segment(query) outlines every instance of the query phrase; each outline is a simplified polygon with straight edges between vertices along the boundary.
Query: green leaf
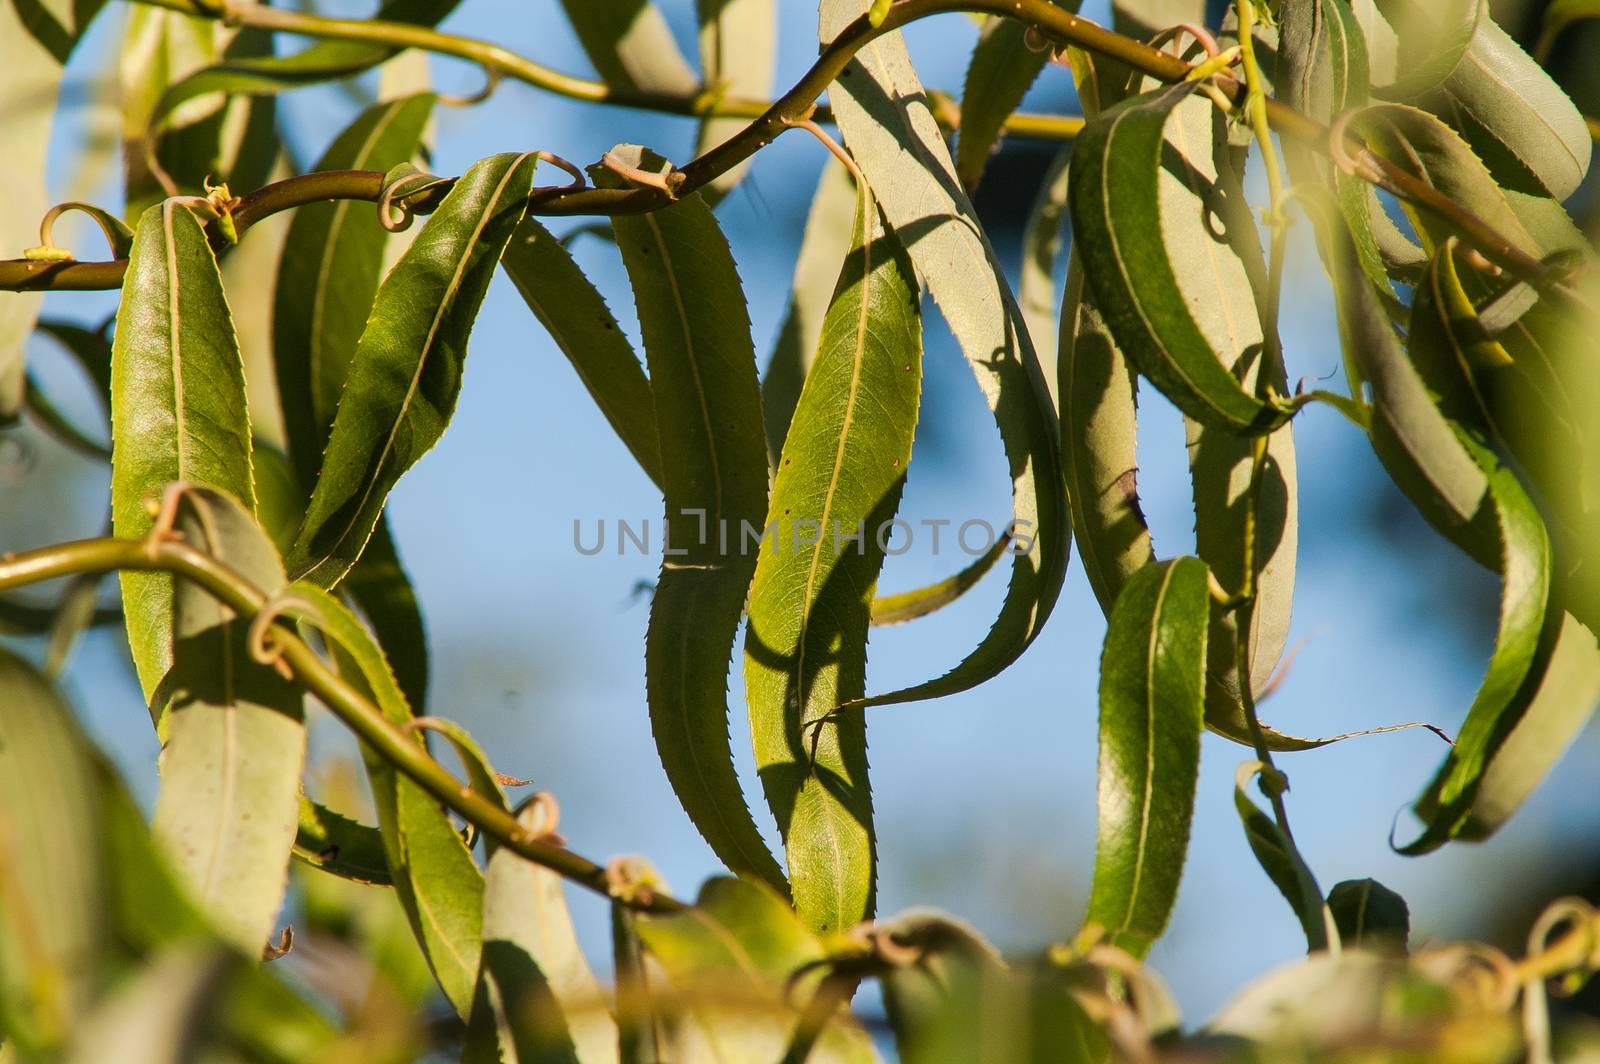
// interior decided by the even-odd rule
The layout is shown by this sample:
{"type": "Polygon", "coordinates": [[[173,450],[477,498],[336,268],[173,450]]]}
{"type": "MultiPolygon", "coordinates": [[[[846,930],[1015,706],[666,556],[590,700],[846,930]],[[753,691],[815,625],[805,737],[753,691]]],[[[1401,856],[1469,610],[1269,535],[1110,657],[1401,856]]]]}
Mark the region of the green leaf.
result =
{"type": "Polygon", "coordinates": [[[392,885],[382,838],[379,829],[348,818],[303,795],[299,799],[298,825],[294,846],[294,856],[313,866],[343,878],[376,885],[392,885]]]}
{"type": "MultiPolygon", "coordinates": [[[[1029,45],[1027,26],[1018,20],[990,15],[984,24],[968,65],[962,95],[955,160],[957,177],[970,195],[975,189],[990,156],[999,141],[1005,120],[1017,109],[1049,59],[1050,47],[1029,45]]],[[[1075,0],[1057,0],[1058,6],[1075,13],[1081,4],[1075,0]]]]}
{"type": "Polygon", "coordinates": [[[1336,884],[1328,894],[1327,905],[1339,932],[1341,943],[1344,947],[1405,954],[1410,930],[1409,910],[1404,898],[1374,879],[1348,880],[1336,884]]]}
{"type": "MultiPolygon", "coordinates": [[[[1246,792],[1245,787],[1252,778],[1261,774],[1263,788],[1269,785],[1268,769],[1260,761],[1248,761],[1241,764],[1236,772],[1234,800],[1248,843],[1258,862],[1295,913],[1307,938],[1309,949],[1313,952],[1328,948],[1330,919],[1326,912],[1319,887],[1292,840],[1285,835],[1273,818],[1264,813],[1246,792]]],[[[1269,784],[1285,790],[1288,784],[1280,774],[1272,773],[1269,784]]]]}
{"type": "Polygon", "coordinates": [[[825,316],[834,293],[841,263],[850,250],[857,196],[854,180],[842,163],[830,156],[824,166],[811,202],[795,268],[789,304],[762,383],[762,401],[770,460],[776,468],[799,396],[817,350],[825,316]]]}
{"type": "MultiPolygon", "coordinates": [[[[771,93],[777,54],[777,0],[696,0],[702,80],[714,95],[765,99],[771,93]]],[[[741,117],[709,117],[701,122],[695,154],[700,156],[741,132],[750,123],[741,117]]],[[[701,192],[713,205],[740,181],[749,168],[748,160],[716,176],[701,192]]]]}
{"type": "MultiPolygon", "coordinates": [[[[1240,433],[1268,432],[1284,421],[1283,412],[1246,391],[1239,378],[1256,352],[1240,347],[1218,345],[1217,321],[1197,321],[1197,312],[1219,319],[1225,309],[1207,304],[1203,292],[1249,290],[1245,267],[1194,205],[1210,183],[1202,157],[1174,152],[1176,130],[1189,124],[1188,115],[1212,111],[1210,102],[1192,96],[1195,84],[1186,83],[1125,100],[1090,121],[1076,143],[1069,194],[1077,248],[1095,296],[1115,339],[1140,370],[1185,413],[1203,424],[1240,433]]],[[[1247,325],[1235,317],[1234,328],[1247,325]]]]}
{"type": "Polygon", "coordinates": [[[614,899],[610,906],[619,1064],[660,1064],[661,1055],[657,1005],[650,992],[643,945],[639,935],[640,916],[619,900],[614,899]]]}
{"type": "Polygon", "coordinates": [[[899,1059],[908,1064],[944,1064],[955,1061],[983,1061],[987,1064],[1030,1064],[1037,1061],[1068,1061],[1101,1064],[1113,1059],[1108,1034],[1088,1017],[1073,995],[1073,974],[1046,962],[1021,970],[1008,969],[994,949],[966,925],[936,913],[914,913],[878,924],[879,933],[908,955],[908,963],[894,964],[882,978],[885,1006],[899,1059]]]}
{"type": "MultiPolygon", "coordinates": [[[[676,998],[682,998],[684,1015],[677,1031],[674,1059],[719,1062],[777,1060],[783,1056],[803,1004],[820,991],[825,955],[823,945],[782,898],[760,883],[719,876],[704,883],[693,908],[681,913],[638,918],[638,936],[666,975],[676,998]]],[[[831,1022],[807,1060],[838,1063],[876,1060],[866,1035],[845,1016],[831,1022]]]]}
{"type": "Polygon", "coordinates": [[[795,904],[805,922],[820,931],[843,931],[873,914],[875,859],[864,715],[856,711],[833,717],[834,709],[865,696],[866,639],[874,587],[884,559],[883,533],[897,510],[916,426],[921,380],[921,322],[914,270],[863,189],[853,238],[777,470],[767,517],[773,535],[763,540],[751,590],[745,649],[745,683],[757,764],[764,789],[785,841],[795,904]]]}
{"type": "MultiPolygon", "coordinates": [[[[972,688],[1004,670],[1029,646],[1049,616],[1060,590],[1070,548],[1069,515],[1062,490],[1058,431],[1047,385],[1018,307],[969,201],[958,189],[948,152],[899,33],[873,39],[858,55],[829,92],[840,128],[880,207],[888,227],[904,247],[951,328],[998,423],[1012,478],[1014,548],[1011,579],[998,620],[976,648],[945,675],[901,690],[869,697],[862,705],[886,705],[942,696],[972,688]]],[[[822,7],[822,37],[829,39],[866,9],[864,0],[827,0],[822,7]]]]}
{"type": "Polygon", "coordinates": [[[656,484],[662,483],[655,414],[649,382],[636,355],[598,290],[587,278],[567,250],[537,219],[525,218],[502,254],[501,264],[531,310],[569,361],[598,407],[643,470],[656,484]]]}
{"type": "MultiPolygon", "coordinates": [[[[1023,249],[1018,292],[1021,310],[1058,412],[1060,406],[1059,383],[1059,336],[1058,309],[1060,305],[1056,263],[1065,241],[1064,229],[1067,219],[1067,192],[1070,169],[1071,145],[1066,145],[1057,153],[1043,179],[1024,228],[1023,249]]],[[[1063,463],[1069,460],[1063,453],[1063,463]]]]}
{"type": "MultiPolygon", "coordinates": [[[[314,485],[352,359],[378,289],[388,235],[367,205],[350,199],[305,205],[295,212],[283,248],[275,284],[272,334],[277,388],[285,424],[288,449],[302,485],[314,485]]],[[[312,167],[313,171],[359,169],[384,171],[415,156],[434,106],[434,95],[423,93],[377,104],[365,110],[338,136],[312,167]]]]}
{"type": "Polygon", "coordinates": [[[1153,561],[1154,553],[1149,529],[1139,504],[1136,408],[1137,384],[1135,374],[1107,327],[1084,275],[1082,263],[1075,248],[1070,256],[1062,310],[1058,393],[1061,406],[1062,454],[1079,555],[1094,594],[1108,616],[1126,580],[1153,561]]]}
{"type": "MultiPolygon", "coordinates": [[[[578,945],[560,877],[501,847],[489,859],[484,885],[483,954],[477,993],[467,1035],[466,1061],[580,1061],[587,1064],[618,1060],[616,1025],[605,1008],[603,993],[578,945]]],[[[544,806],[535,800],[518,811],[518,822],[536,836],[549,828],[544,806]]]]}
{"type": "Polygon", "coordinates": [[[600,78],[613,90],[689,94],[697,89],[697,78],[682,53],[658,5],[648,0],[561,0],[567,20],[600,78]]]}
{"type": "MultiPolygon", "coordinates": [[[[481,951],[483,877],[466,844],[437,800],[369,750],[364,752],[390,875],[398,896],[441,989],[463,1021],[470,1016],[481,951]]],[[[369,694],[392,725],[406,726],[415,718],[381,650],[361,623],[340,601],[310,582],[293,583],[283,600],[284,612],[317,629],[336,651],[341,674],[369,694]]]]}
{"type": "Polygon", "coordinates": [[[1442,88],[1442,97],[1429,105],[1455,127],[1482,158],[1502,187],[1564,200],[1577,191],[1589,169],[1593,146],[1582,114],[1550,75],[1486,14],[1479,23],[1471,44],[1442,88]]]}
{"type": "Polygon", "coordinates": [[[1413,807],[1424,828],[1422,835],[1399,850],[1409,854],[1429,852],[1455,836],[1467,822],[1484,773],[1527,708],[1524,685],[1538,685],[1547,666],[1553,637],[1542,633],[1560,629],[1561,617],[1548,612],[1551,572],[1550,545],[1543,521],[1519,481],[1485,446],[1463,433],[1460,438],[1485,475],[1500,544],[1502,591],[1499,625],[1487,672],[1457,738],[1439,771],[1413,807]]]}
{"type": "MultiPolygon", "coordinates": [[[[172,199],[148,209],[139,220],[118,315],[112,355],[111,415],[113,428],[112,518],[115,535],[133,539],[149,533],[153,520],[145,505],[175,481],[203,484],[229,494],[251,511],[255,505],[249,424],[242,362],[217,268],[200,223],[188,209],[172,199]]],[[[166,706],[155,698],[156,688],[172,665],[173,577],[164,574],[124,572],[121,581],[129,639],[141,685],[158,727],[166,706]]]]}
{"type": "Polygon", "coordinates": [[[1099,827],[1094,878],[1087,919],[1106,929],[1113,944],[1140,957],[1164,930],[1176,898],[1187,847],[1198,771],[1205,691],[1205,664],[1210,597],[1205,563],[1191,557],[1145,566],[1126,582],[1111,612],[1101,660],[1100,705],[1099,827]]]}
{"type": "MultiPolygon", "coordinates": [[[[25,11],[17,3],[0,4],[0,67],[6,71],[6,121],[0,125],[0,153],[8,167],[6,194],[0,209],[0,256],[12,259],[37,244],[39,222],[49,206],[46,162],[63,69],[70,53],[103,1],[41,0],[25,11]]],[[[43,300],[43,292],[0,293],[0,424],[16,417],[24,393],[24,345],[33,328],[43,300]]]]}
{"type": "Polygon", "coordinates": [[[0,821],[5,829],[0,841],[0,1023],[14,1047],[30,1055],[42,1054],[64,1042],[91,1003],[104,976],[104,953],[110,941],[106,902],[108,870],[102,850],[94,759],[68,708],[48,682],[29,664],[0,646],[0,821]]]}
{"type": "Polygon", "coordinates": [[[951,577],[911,591],[873,597],[869,623],[875,627],[905,623],[930,614],[955,601],[986,575],[1011,548],[1012,539],[1007,535],[999,537],[993,545],[973,562],[951,577]]]}
{"type": "MultiPolygon", "coordinates": [[[[1519,249],[1537,255],[1539,250],[1509,205],[1505,193],[1467,143],[1438,117],[1416,108],[1397,104],[1374,104],[1353,113],[1348,128],[1362,137],[1370,149],[1422,180],[1494,228],[1519,249]]],[[[1459,235],[1449,225],[1432,214],[1403,204],[1428,252],[1450,235],[1459,235]]]]}
{"type": "MultiPolygon", "coordinates": [[[[158,692],[157,701],[170,701],[152,831],[191,897],[222,937],[248,955],[258,955],[273,932],[286,887],[288,862],[296,834],[298,798],[307,745],[300,691],[271,667],[252,658],[247,623],[194,583],[181,580],[174,591],[172,611],[173,663],[158,692]]],[[[175,528],[191,546],[217,557],[269,596],[281,590],[286,582],[277,552],[250,514],[222,492],[195,487],[178,500],[175,528]]]]}
{"type": "Polygon", "coordinates": [[[1396,61],[1391,82],[1375,89],[1376,94],[1391,101],[1413,99],[1443,84],[1463,60],[1481,24],[1490,23],[1484,0],[1378,0],[1377,5],[1394,37],[1396,61]]]}
{"type": "Polygon", "coordinates": [[[400,557],[386,518],[381,516],[366,549],[343,583],[343,590],[371,628],[376,639],[389,661],[408,704],[419,710],[426,706],[429,677],[429,653],[426,628],[417,597],[400,557]]]}
{"type": "MultiPolygon", "coordinates": [[[[652,604],[646,644],[646,676],[652,728],[664,768],[682,806],[720,859],[734,872],[759,878],[786,892],[785,881],[748,812],[734,769],[727,727],[727,663],[757,559],[747,547],[746,529],[758,534],[767,509],[767,470],[753,348],[742,288],[727,242],[703,198],[696,194],[657,212],[615,219],[615,232],[635,295],[652,384],[666,509],[665,556],[652,604]]],[[[630,145],[612,149],[631,164],[655,168],[665,165],[654,154],[630,145]]],[[[615,175],[596,167],[595,181],[616,183],[615,175]]]]}
{"type": "Polygon", "coordinates": [[[383,283],[354,354],[306,518],[289,557],[290,572],[328,588],[348,573],[369,540],[387,495],[397,481],[443,434],[458,397],[470,329],[498,260],[523,214],[536,162],[532,153],[503,153],[478,162],[459,179],[383,283]]]}
{"type": "MultiPolygon", "coordinates": [[[[370,41],[324,40],[291,55],[230,55],[223,61],[197,69],[180,80],[174,77],[162,82],[163,94],[151,110],[157,120],[181,108],[186,102],[215,93],[270,95],[296,88],[347,78],[378,65],[396,54],[397,48],[370,41]]],[[[380,20],[433,27],[455,8],[460,0],[385,0],[375,17],[380,20]]]]}
{"type": "Polygon", "coordinates": [[[1535,691],[1521,690],[1518,698],[1528,703],[1485,766],[1467,817],[1458,830],[1456,838],[1473,842],[1486,839],[1500,827],[1546,777],[1592,717],[1600,700],[1600,651],[1592,631],[1568,614],[1560,620],[1554,644],[1535,691]]]}

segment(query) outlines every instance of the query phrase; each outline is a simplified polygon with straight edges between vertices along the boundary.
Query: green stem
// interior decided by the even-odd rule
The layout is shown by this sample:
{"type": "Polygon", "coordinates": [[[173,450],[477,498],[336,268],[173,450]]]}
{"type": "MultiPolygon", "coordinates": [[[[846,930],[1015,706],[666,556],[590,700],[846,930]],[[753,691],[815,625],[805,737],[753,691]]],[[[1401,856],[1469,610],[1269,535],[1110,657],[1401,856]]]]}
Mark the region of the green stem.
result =
{"type": "MultiPolygon", "coordinates": [[[[282,658],[304,688],[319,699],[367,745],[453,812],[517,854],[601,895],[610,896],[605,868],[567,849],[530,836],[509,813],[462,784],[402,730],[387,720],[374,704],[335,672],[293,629],[280,623],[273,631],[273,645],[283,648],[282,658]]],[[[118,571],[163,571],[193,582],[241,616],[253,617],[269,602],[266,594],[221,561],[182,542],[120,539],[107,537],[66,543],[0,558],[0,592],[61,576],[118,571]]],[[[684,904],[662,893],[654,892],[636,905],[645,911],[670,912],[682,909],[684,904]]]]}

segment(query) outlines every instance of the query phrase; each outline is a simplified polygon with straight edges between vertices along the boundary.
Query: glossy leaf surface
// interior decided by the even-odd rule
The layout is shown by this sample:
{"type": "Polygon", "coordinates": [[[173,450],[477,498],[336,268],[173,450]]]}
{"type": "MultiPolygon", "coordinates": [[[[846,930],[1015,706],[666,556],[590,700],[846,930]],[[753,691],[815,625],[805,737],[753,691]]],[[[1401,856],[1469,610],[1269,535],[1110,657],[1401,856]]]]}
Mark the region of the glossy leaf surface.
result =
{"type": "Polygon", "coordinates": [[[863,713],[851,712],[826,720],[835,708],[865,696],[866,641],[873,589],[884,558],[884,530],[896,512],[912,447],[921,385],[921,325],[914,271],[895,238],[884,228],[869,197],[858,206],[853,247],[847,256],[777,469],[768,516],[773,535],[763,542],[751,589],[745,652],[745,682],[758,769],[787,847],[795,903],[805,921],[819,931],[842,931],[872,914],[875,856],[863,713]]]}
{"type": "Polygon", "coordinates": [[[1198,771],[1205,691],[1205,657],[1210,599],[1205,564],[1191,557],[1145,566],[1125,584],[1111,612],[1101,660],[1100,703],[1099,831],[1088,919],[1106,929],[1112,943],[1140,957],[1164,929],[1175,901],[1188,843],[1198,771]]]}
{"type": "MultiPolygon", "coordinates": [[[[139,221],[128,268],[128,286],[118,310],[112,358],[111,412],[113,431],[112,522],[117,536],[140,537],[153,527],[146,503],[159,497],[167,484],[183,480],[223,491],[252,511],[255,501],[243,366],[216,264],[199,222],[189,210],[170,199],[147,210],[139,221]]],[[[164,708],[155,694],[172,663],[173,578],[162,573],[122,573],[123,603],[135,665],[154,720],[159,721],[164,708]]]]}
{"type": "Polygon", "coordinates": [[[535,166],[533,155],[505,153],[478,162],[459,179],[381,286],[353,357],[304,523],[288,558],[291,573],[329,588],[343,578],[364,549],[392,486],[443,434],[457,401],[470,330],[495,266],[522,215],[535,166]]]}

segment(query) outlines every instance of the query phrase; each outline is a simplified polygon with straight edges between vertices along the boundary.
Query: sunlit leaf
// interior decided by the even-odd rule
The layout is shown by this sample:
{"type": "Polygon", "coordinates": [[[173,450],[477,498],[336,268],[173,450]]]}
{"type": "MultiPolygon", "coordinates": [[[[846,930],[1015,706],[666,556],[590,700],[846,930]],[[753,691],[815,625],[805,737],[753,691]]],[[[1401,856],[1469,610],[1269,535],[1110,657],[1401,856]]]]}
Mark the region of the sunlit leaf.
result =
{"type": "MultiPolygon", "coordinates": [[[[646,676],[652,728],[664,768],[682,806],[720,859],[734,872],[759,878],[786,892],[788,887],[748,811],[734,769],[727,722],[727,664],[756,560],[751,540],[758,537],[767,511],[767,472],[754,353],[741,283],[727,242],[704,200],[695,194],[661,211],[615,219],[615,232],[634,291],[650,373],[666,507],[664,558],[652,605],[646,644],[646,676]]],[[[660,158],[642,149],[621,145],[613,150],[634,165],[660,168],[660,158]]],[[[609,173],[596,167],[596,181],[608,180],[609,173]]]]}
{"type": "Polygon", "coordinates": [[[697,88],[697,78],[683,55],[659,6],[651,0],[563,0],[562,7],[577,38],[601,79],[614,90],[691,94],[697,88]]]}
{"type": "MultiPolygon", "coordinates": [[[[250,655],[248,623],[192,582],[180,581],[174,590],[172,611],[173,665],[157,690],[157,700],[169,702],[153,830],[185,888],[216,930],[247,955],[259,953],[274,932],[287,881],[287,864],[296,834],[298,798],[306,745],[301,693],[279,674],[250,655]]],[[[196,487],[178,501],[176,529],[193,546],[218,558],[269,595],[281,590],[286,580],[276,550],[248,512],[222,492],[196,487]]]]}
{"type": "MultiPolygon", "coordinates": [[[[170,199],[146,211],[139,222],[127,272],[127,286],[119,307],[112,359],[111,408],[114,456],[111,489],[113,529],[119,537],[140,537],[150,532],[153,517],[146,508],[171,482],[188,481],[224,491],[251,511],[255,507],[250,435],[242,363],[213,254],[195,214],[170,199]]],[[[155,693],[172,664],[173,578],[164,574],[124,572],[121,577],[129,639],[142,688],[158,725],[166,708],[155,693]]]]}
{"type": "MultiPolygon", "coordinates": [[[[305,491],[316,483],[328,437],[349,369],[379,286],[387,235],[370,205],[349,199],[305,205],[297,210],[287,232],[274,286],[273,337],[274,364],[289,452],[305,491]]],[[[433,108],[434,96],[424,93],[381,103],[365,110],[337,137],[312,167],[313,171],[358,169],[383,171],[413,158],[433,108]]]]}
{"type": "MultiPolygon", "coordinates": [[[[1053,400],[1059,412],[1060,404],[1059,385],[1060,331],[1057,317],[1061,302],[1057,261],[1064,243],[1067,218],[1067,194],[1071,145],[1058,151],[1043,179],[1024,228],[1023,251],[1018,290],[1020,307],[1053,400]]],[[[1064,453],[1063,462],[1070,461],[1064,453]]]]}
{"type": "MultiPolygon", "coordinates": [[[[779,896],[758,883],[722,877],[710,880],[702,887],[693,909],[683,913],[639,918],[638,933],[650,955],[664,970],[681,1013],[672,1058],[721,1063],[782,1059],[801,1009],[823,981],[824,946],[779,896]]],[[[837,1064],[877,1060],[868,1039],[843,1013],[825,1030],[807,1060],[837,1064]]]]}
{"type": "Polygon", "coordinates": [[[1145,566],[1126,582],[1111,613],[1101,660],[1100,705],[1099,829],[1094,878],[1087,919],[1106,929],[1113,944],[1140,957],[1164,929],[1175,902],[1188,843],[1198,769],[1205,693],[1205,664],[1210,598],[1205,564],[1191,557],[1145,566]]]}
{"type": "Polygon", "coordinates": [[[102,954],[108,943],[105,868],[95,796],[98,784],[88,746],[59,695],[29,663],[0,647],[0,863],[0,1013],[9,1041],[27,1054],[42,1053],[63,1043],[96,993],[104,975],[102,954]]]}
{"type": "MultiPolygon", "coordinates": [[[[1062,490],[1058,433],[1049,391],[1018,306],[967,199],[958,189],[949,155],[899,33],[875,38],[859,53],[830,93],[842,134],[879,203],[887,225],[904,247],[954,334],[997,421],[1012,478],[1014,550],[1010,583],[997,621],[975,650],[943,676],[897,691],[868,697],[864,705],[887,705],[946,695],[972,688],[1004,670],[1030,645],[1050,614],[1060,590],[1070,547],[1069,517],[1062,490]]],[[[865,10],[865,0],[826,0],[822,7],[822,36],[826,41],[865,10]]]]}
{"type": "Polygon", "coordinates": [[[919,297],[912,265],[864,192],[855,220],[855,232],[778,465],[767,517],[773,534],[762,542],[751,591],[745,651],[745,682],[758,770],[786,843],[795,903],[804,921],[821,931],[841,931],[872,915],[875,855],[863,714],[856,710],[826,720],[835,708],[865,696],[866,641],[873,589],[884,559],[884,531],[898,508],[915,430],[922,377],[919,297]]]}
{"type": "Polygon", "coordinates": [[[1487,673],[1445,762],[1413,807],[1425,827],[1420,837],[1400,848],[1403,853],[1426,853],[1454,837],[1468,820],[1483,775],[1525,709],[1524,684],[1537,684],[1548,664],[1551,638],[1540,634],[1561,624],[1559,616],[1547,613],[1551,576],[1550,544],[1543,521],[1516,476],[1479,442],[1464,434],[1461,441],[1484,472],[1500,545],[1502,592],[1498,630],[1487,673]]]}
{"type": "Polygon", "coordinates": [[[457,401],[471,327],[499,257],[523,213],[535,165],[533,154],[503,153],[478,162],[459,179],[383,283],[353,356],[307,515],[288,560],[292,574],[328,587],[342,579],[366,546],[392,485],[442,436],[457,401]]]}
{"type": "Polygon", "coordinates": [[[873,627],[900,624],[931,614],[957,600],[980,581],[1010,550],[1012,540],[1007,536],[1002,536],[986,551],[970,564],[949,578],[910,591],[876,596],[871,603],[870,622],[873,627]]]}
{"type": "MultiPolygon", "coordinates": [[[[391,880],[442,991],[463,1020],[470,1016],[481,950],[483,876],[465,843],[438,801],[376,754],[364,750],[391,880]]],[[[405,726],[415,719],[381,650],[353,614],[337,598],[308,582],[296,582],[285,600],[285,611],[316,630],[336,649],[341,673],[373,699],[391,724],[405,726]]]]}
{"type": "Polygon", "coordinates": [[[523,221],[503,252],[501,264],[529,307],[569,361],[600,410],[646,475],[659,486],[661,479],[655,412],[649,383],[638,358],[602,296],[561,243],[531,216],[523,221]]]}
{"type": "Polygon", "coordinates": [[[777,464],[804,381],[816,354],[825,316],[833,297],[841,263],[850,249],[857,198],[854,179],[839,161],[830,157],[825,164],[812,199],[796,261],[789,304],[762,382],[762,396],[769,454],[773,465],[777,464]]]}
{"type": "Polygon", "coordinates": [[[1240,433],[1266,432],[1284,421],[1282,412],[1243,388],[1240,377],[1259,356],[1259,349],[1218,345],[1221,339],[1196,316],[1225,314],[1207,298],[1223,276],[1225,285],[1247,284],[1244,266],[1207,224],[1209,216],[1193,210],[1198,192],[1212,182],[1190,171],[1200,160],[1171,152],[1170,126],[1183,121],[1179,113],[1212,106],[1194,95],[1192,82],[1125,100],[1090,121],[1075,146],[1069,197],[1078,251],[1097,302],[1116,340],[1141,372],[1189,416],[1204,424],[1240,433]]]}
{"type": "MultiPolygon", "coordinates": [[[[718,95],[767,98],[772,89],[777,53],[777,29],[778,9],[776,0],[696,0],[702,80],[711,92],[718,95]]],[[[748,124],[748,119],[737,117],[712,117],[702,120],[695,152],[700,156],[741,132],[748,124]]],[[[748,161],[733,167],[715,177],[702,192],[712,204],[733,189],[748,170],[748,161]]]]}
{"type": "MultiPolygon", "coordinates": [[[[502,848],[490,856],[484,886],[483,955],[477,994],[467,1036],[466,1061],[578,1061],[589,1064],[618,1060],[616,1025],[606,1009],[601,990],[577,942],[560,877],[502,848]]],[[[534,801],[518,812],[519,822],[535,835],[549,828],[543,806],[534,801]]]]}
{"type": "Polygon", "coordinates": [[[1377,7],[1388,25],[1382,28],[1393,34],[1396,61],[1390,82],[1376,89],[1376,95],[1392,100],[1410,100],[1443,84],[1462,62],[1480,25],[1491,22],[1483,0],[1377,0],[1377,7]]]}

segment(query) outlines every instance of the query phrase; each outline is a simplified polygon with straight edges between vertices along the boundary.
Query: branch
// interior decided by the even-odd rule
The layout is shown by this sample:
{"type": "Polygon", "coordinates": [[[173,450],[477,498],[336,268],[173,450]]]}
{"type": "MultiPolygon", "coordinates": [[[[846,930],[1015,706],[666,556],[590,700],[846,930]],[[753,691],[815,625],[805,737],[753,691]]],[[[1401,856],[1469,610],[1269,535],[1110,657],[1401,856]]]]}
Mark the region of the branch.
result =
{"type": "MultiPolygon", "coordinates": [[[[298,681],[318,698],[372,749],[437,800],[513,852],[605,897],[612,897],[605,868],[565,848],[530,836],[509,813],[458,781],[407,734],[383,716],[381,710],[331,668],[292,628],[280,623],[273,628],[273,642],[298,681]]],[[[269,600],[266,594],[220,560],[187,544],[168,540],[133,540],[107,537],[73,542],[0,557],[0,592],[60,576],[121,570],[168,572],[197,584],[242,617],[254,617],[269,600]]],[[[647,912],[671,912],[685,908],[682,903],[658,891],[630,903],[647,912]]]]}
{"type": "MultiPolygon", "coordinates": [[[[1034,27],[1058,45],[1072,45],[1114,59],[1158,80],[1177,83],[1189,76],[1191,65],[1172,55],[1099,26],[1045,0],[899,0],[876,28],[865,15],[852,22],[829,44],[801,80],[734,137],[683,166],[675,194],[688,195],[749,158],[799,121],[813,115],[816,101],[866,43],[923,18],[947,12],[971,12],[1011,17],[1034,27]]],[[[509,76],[533,79],[536,65],[498,46],[413,25],[372,20],[341,20],[252,6],[227,10],[230,20],[333,39],[359,40],[422,48],[472,59],[509,76]]],[[[1353,138],[1345,137],[1344,150],[1370,164],[1377,184],[1453,225],[1468,244],[1519,279],[1544,287],[1560,280],[1555,270],[1523,251],[1495,229],[1423,181],[1390,162],[1370,154],[1353,138]]],[[[529,213],[555,216],[640,214],[671,205],[673,198],[653,187],[625,189],[539,189],[530,198],[529,213]]],[[[0,261],[0,290],[118,287],[124,263],[34,263],[0,261]]],[[[1269,124],[1278,133],[1327,153],[1330,129],[1272,98],[1263,104],[1269,124]]],[[[1228,75],[1218,75],[1215,84],[1236,103],[1243,103],[1247,87],[1228,75]]],[[[190,0],[163,0],[162,5],[216,16],[224,13],[198,9],[190,0]]],[[[544,84],[565,84],[568,78],[537,67],[544,84]]],[[[639,100],[607,89],[600,102],[639,100]]],[[[283,188],[280,210],[303,202],[283,188]]],[[[360,173],[363,192],[379,175],[360,173]]],[[[344,198],[377,198],[355,190],[344,198]]]]}

